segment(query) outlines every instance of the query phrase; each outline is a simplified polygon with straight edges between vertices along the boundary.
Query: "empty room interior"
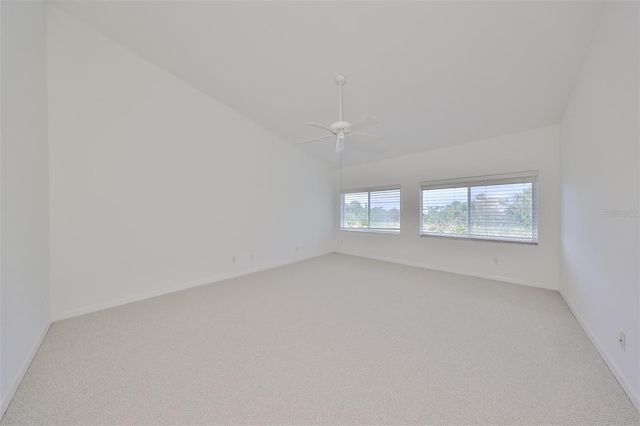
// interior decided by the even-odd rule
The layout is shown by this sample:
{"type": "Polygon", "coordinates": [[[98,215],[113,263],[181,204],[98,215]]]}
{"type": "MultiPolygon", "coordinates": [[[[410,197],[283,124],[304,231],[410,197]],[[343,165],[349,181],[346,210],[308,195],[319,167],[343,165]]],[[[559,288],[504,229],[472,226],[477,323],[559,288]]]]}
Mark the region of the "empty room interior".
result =
{"type": "Polygon", "coordinates": [[[16,1],[2,0],[0,14],[0,425],[317,424],[550,425],[640,425],[640,1],[16,1]]]}

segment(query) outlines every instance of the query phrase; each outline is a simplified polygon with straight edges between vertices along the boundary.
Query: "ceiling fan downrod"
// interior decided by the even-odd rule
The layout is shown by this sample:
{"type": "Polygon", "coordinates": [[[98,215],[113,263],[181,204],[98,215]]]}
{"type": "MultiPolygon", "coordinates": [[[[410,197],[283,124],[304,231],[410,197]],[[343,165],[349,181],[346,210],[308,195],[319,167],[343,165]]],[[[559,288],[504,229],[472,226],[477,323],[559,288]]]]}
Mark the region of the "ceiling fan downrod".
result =
{"type": "Polygon", "coordinates": [[[346,82],[346,76],[342,74],[338,74],[335,78],[336,83],[339,87],[339,121],[343,123],[343,107],[342,90],[342,86],[347,83],[346,82]]]}

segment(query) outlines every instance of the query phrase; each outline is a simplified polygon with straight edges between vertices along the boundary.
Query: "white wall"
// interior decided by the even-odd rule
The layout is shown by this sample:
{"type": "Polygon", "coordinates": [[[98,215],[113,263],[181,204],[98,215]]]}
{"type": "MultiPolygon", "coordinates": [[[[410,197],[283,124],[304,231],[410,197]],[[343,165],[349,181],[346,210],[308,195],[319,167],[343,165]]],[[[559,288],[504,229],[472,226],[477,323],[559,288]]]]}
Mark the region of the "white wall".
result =
{"type": "Polygon", "coordinates": [[[48,70],[50,125],[51,271],[54,320],[188,287],[332,252],[333,232],[331,172],[325,165],[161,69],[49,6],[48,10],[48,70]]]}
{"type": "Polygon", "coordinates": [[[17,2],[1,1],[1,50],[2,56],[0,110],[1,171],[0,258],[1,265],[0,282],[0,394],[1,398],[0,417],[4,412],[50,325],[48,207],[48,159],[47,136],[45,5],[41,2],[17,2]]]}
{"type": "Polygon", "coordinates": [[[562,262],[560,291],[618,379],[640,410],[639,340],[640,335],[639,276],[639,220],[637,216],[607,217],[605,210],[625,211],[639,209],[639,76],[639,6],[637,2],[622,3],[612,2],[606,6],[602,20],[589,50],[566,111],[561,128],[562,202],[562,262]],[[619,331],[626,332],[627,349],[624,353],[618,343],[619,331]]]}
{"type": "MultiPolygon", "coordinates": [[[[361,188],[401,184],[401,235],[378,234],[344,231],[337,231],[336,246],[339,252],[423,267],[553,289],[558,289],[559,265],[559,126],[551,126],[443,149],[345,168],[343,175],[343,188],[361,188]],[[538,169],[539,219],[539,245],[533,245],[425,237],[419,237],[420,217],[420,195],[419,182],[423,181],[470,176],[476,176],[538,169]]],[[[336,222],[339,223],[339,205],[334,212],[336,222]]]]}

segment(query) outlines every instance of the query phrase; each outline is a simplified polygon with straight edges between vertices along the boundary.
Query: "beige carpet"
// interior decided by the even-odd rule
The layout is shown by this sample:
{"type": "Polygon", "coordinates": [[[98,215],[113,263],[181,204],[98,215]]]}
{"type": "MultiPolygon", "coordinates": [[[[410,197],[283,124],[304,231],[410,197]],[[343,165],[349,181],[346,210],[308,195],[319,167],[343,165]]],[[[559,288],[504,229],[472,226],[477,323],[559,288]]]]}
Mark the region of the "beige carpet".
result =
{"type": "Polygon", "coordinates": [[[387,424],[638,424],[639,415],[556,292],[404,266],[343,255],[331,255],[55,323],[51,328],[1,424],[387,424]]]}

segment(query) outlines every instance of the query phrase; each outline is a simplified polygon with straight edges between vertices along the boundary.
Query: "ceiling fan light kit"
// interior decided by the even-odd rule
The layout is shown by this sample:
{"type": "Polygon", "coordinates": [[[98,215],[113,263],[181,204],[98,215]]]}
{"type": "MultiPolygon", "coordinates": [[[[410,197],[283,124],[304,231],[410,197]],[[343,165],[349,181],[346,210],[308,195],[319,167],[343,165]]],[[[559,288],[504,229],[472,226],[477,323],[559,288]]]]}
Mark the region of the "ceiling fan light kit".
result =
{"type": "Polygon", "coordinates": [[[339,120],[333,123],[329,127],[314,123],[307,123],[308,125],[322,129],[331,133],[332,134],[300,142],[303,144],[329,138],[333,135],[336,137],[336,152],[341,152],[344,148],[344,140],[346,136],[353,135],[364,136],[362,137],[373,138],[381,140],[382,136],[359,133],[354,133],[355,130],[358,130],[377,124],[378,120],[372,116],[353,124],[343,119],[343,110],[342,87],[346,82],[346,76],[342,74],[338,74],[335,78],[336,83],[339,87],[339,120]]]}

